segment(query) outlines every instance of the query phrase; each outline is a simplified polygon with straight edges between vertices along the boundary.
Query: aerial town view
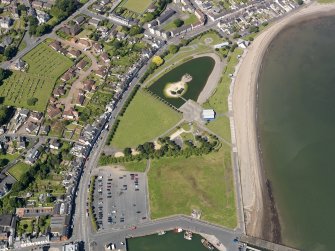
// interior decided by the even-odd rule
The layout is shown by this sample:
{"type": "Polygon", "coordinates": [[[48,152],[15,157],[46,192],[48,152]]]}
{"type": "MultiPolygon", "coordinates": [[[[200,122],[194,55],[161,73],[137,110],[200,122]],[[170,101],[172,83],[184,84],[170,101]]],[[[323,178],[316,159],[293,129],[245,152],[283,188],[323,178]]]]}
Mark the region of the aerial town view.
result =
{"type": "Polygon", "coordinates": [[[91,251],[106,250],[139,251],[204,251],[209,250],[232,251],[333,251],[335,217],[334,185],[335,98],[335,49],[335,2],[329,0],[0,0],[0,251],[10,250],[91,251]]]}

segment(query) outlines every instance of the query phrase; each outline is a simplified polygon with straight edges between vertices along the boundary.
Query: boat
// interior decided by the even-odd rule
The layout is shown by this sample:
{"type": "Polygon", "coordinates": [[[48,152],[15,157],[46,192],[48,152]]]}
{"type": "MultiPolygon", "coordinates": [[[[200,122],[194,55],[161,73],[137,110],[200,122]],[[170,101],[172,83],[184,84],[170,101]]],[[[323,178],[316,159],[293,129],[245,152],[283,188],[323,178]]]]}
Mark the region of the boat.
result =
{"type": "Polygon", "coordinates": [[[185,239],[188,240],[192,240],[193,233],[190,231],[185,231],[184,236],[185,239]]]}
{"type": "Polygon", "coordinates": [[[176,233],[180,233],[184,230],[181,228],[175,228],[174,231],[176,233]]]}
{"type": "Polygon", "coordinates": [[[208,242],[209,241],[205,239],[201,239],[201,243],[208,249],[210,250],[214,250],[214,249],[213,245],[208,242]]]}
{"type": "Polygon", "coordinates": [[[159,237],[161,235],[163,235],[167,233],[164,231],[159,231],[158,233],[159,237]]]}

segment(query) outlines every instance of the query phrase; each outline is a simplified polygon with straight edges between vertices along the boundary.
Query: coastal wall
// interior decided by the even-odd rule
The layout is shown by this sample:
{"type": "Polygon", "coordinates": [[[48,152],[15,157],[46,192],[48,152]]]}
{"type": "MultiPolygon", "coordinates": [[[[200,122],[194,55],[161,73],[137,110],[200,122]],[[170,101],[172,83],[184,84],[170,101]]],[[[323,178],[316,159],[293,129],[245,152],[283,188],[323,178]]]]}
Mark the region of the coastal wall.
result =
{"type": "Polygon", "coordinates": [[[257,119],[257,83],[259,71],[262,65],[262,61],[267,49],[271,42],[278,34],[282,30],[289,25],[309,19],[327,15],[331,15],[335,13],[335,4],[329,4],[323,5],[316,2],[302,8],[298,11],[288,15],[272,24],[256,38],[243,57],[240,66],[236,70],[236,76],[234,85],[232,105],[233,111],[234,123],[233,127],[236,134],[236,143],[241,179],[244,214],[247,234],[253,236],[275,242],[281,242],[281,232],[277,210],[272,193],[271,183],[267,179],[264,169],[262,168],[261,151],[258,144],[256,123],[257,119]]]}

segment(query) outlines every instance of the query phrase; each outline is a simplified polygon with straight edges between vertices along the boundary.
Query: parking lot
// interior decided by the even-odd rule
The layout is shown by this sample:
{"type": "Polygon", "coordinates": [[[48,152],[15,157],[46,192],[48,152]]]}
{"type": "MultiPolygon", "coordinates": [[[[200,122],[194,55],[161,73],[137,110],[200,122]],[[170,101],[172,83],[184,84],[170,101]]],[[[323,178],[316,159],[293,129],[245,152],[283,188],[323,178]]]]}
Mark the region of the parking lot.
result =
{"type": "Polygon", "coordinates": [[[107,229],[112,228],[116,229],[136,226],[136,224],[147,220],[147,209],[146,186],[146,178],[144,173],[128,172],[115,169],[100,169],[96,174],[97,178],[95,183],[94,198],[93,204],[95,213],[97,216],[97,224],[100,229],[107,229]]]}

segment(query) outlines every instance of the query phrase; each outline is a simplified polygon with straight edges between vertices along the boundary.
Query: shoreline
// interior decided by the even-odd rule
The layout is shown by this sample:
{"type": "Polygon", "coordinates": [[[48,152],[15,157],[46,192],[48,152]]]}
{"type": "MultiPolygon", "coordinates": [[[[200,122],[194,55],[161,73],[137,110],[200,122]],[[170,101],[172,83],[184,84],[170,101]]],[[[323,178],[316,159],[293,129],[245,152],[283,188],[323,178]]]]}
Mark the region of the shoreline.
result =
{"type": "Polygon", "coordinates": [[[271,183],[267,178],[265,169],[262,162],[262,152],[259,145],[257,123],[258,78],[262,65],[263,58],[273,40],[281,31],[290,26],[304,21],[323,16],[331,15],[335,13],[335,4],[319,4],[314,2],[276,21],[256,37],[252,44],[248,47],[239,67],[235,71],[236,76],[233,89],[233,114],[234,126],[236,134],[236,143],[241,180],[244,216],[247,234],[252,236],[257,237],[278,243],[282,242],[281,235],[281,231],[278,211],[273,197],[271,183]]]}

